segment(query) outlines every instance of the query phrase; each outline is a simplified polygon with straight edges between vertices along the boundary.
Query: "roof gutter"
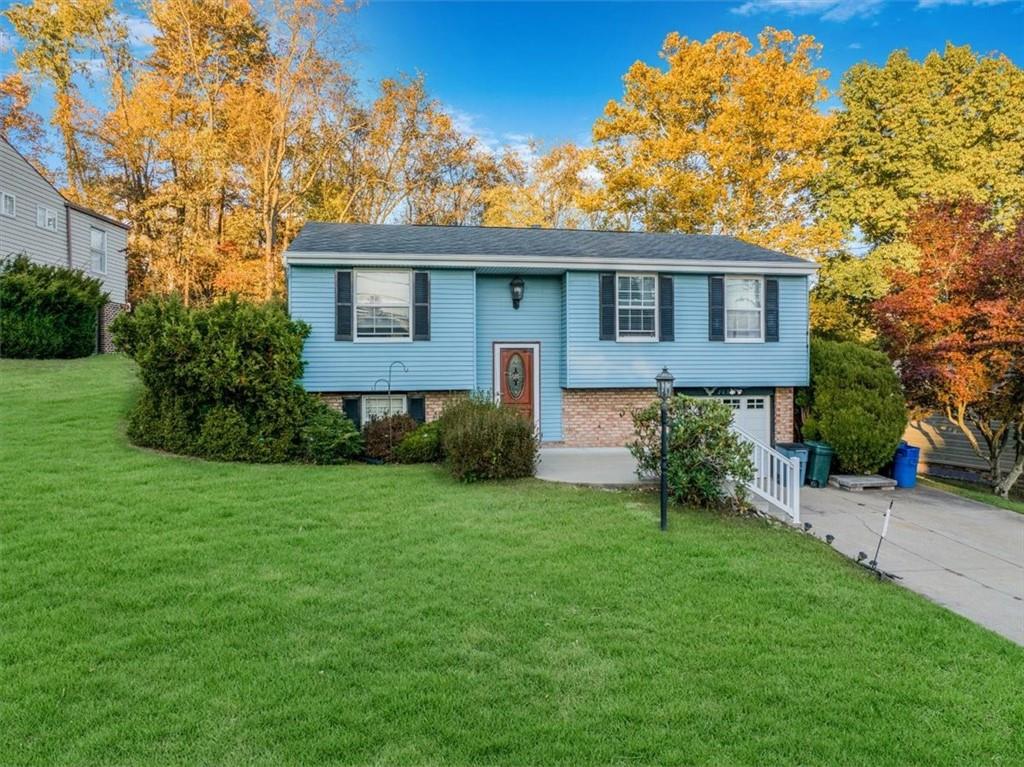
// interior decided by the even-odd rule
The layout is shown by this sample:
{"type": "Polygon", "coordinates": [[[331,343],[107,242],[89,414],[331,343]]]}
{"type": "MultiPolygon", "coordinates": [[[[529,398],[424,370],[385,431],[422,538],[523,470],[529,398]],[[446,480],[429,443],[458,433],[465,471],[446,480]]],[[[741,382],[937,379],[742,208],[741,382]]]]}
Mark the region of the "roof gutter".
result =
{"type": "Polygon", "coordinates": [[[284,256],[287,265],[336,265],[399,266],[403,267],[430,266],[441,268],[492,268],[499,267],[590,271],[613,270],[641,270],[674,273],[725,273],[744,274],[754,272],[781,275],[813,275],[818,269],[817,263],[795,259],[788,261],[695,260],[655,258],[617,258],[586,256],[554,258],[535,256],[486,256],[475,254],[444,254],[324,252],[287,251],[284,256]]]}

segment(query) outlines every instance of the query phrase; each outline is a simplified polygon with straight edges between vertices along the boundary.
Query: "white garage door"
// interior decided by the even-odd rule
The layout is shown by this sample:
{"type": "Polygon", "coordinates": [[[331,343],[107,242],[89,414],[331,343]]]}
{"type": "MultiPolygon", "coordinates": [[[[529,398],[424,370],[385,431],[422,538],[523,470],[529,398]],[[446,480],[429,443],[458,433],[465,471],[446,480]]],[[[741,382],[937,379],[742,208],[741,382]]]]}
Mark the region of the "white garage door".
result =
{"type": "Polygon", "coordinates": [[[733,421],[737,427],[765,445],[771,445],[770,396],[735,396],[718,398],[732,407],[734,412],[733,421]]]}

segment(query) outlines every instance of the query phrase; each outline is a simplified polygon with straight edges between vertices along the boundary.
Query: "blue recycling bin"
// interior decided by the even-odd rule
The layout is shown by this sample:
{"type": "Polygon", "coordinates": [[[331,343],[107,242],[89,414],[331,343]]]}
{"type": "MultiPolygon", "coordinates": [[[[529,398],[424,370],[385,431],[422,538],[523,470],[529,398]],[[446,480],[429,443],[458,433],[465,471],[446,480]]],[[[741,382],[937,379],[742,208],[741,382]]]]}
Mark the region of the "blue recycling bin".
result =
{"type": "Polygon", "coordinates": [[[804,485],[806,481],[806,476],[810,450],[808,446],[802,443],[777,443],[775,447],[777,451],[788,457],[795,457],[799,458],[800,464],[800,486],[804,485]]]}
{"type": "Polygon", "coordinates": [[[909,445],[905,442],[901,442],[894,455],[893,474],[897,487],[910,489],[916,487],[917,470],[920,448],[909,445]]]}

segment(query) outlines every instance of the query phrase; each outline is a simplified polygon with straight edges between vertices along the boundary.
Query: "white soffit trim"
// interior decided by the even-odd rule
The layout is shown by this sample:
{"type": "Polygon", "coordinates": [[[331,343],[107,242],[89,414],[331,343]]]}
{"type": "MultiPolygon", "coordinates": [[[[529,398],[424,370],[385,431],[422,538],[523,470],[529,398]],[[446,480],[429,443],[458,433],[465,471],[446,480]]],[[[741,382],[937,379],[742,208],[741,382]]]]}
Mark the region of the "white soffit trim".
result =
{"type": "Polygon", "coordinates": [[[668,273],[726,273],[745,274],[758,273],[782,275],[812,275],[818,270],[818,264],[808,261],[791,262],[720,260],[621,259],[586,256],[558,259],[530,256],[485,256],[469,254],[448,255],[436,254],[337,252],[316,252],[286,251],[285,258],[288,265],[349,265],[400,266],[404,267],[429,266],[445,268],[482,268],[513,267],[567,270],[650,271],[668,273]]]}

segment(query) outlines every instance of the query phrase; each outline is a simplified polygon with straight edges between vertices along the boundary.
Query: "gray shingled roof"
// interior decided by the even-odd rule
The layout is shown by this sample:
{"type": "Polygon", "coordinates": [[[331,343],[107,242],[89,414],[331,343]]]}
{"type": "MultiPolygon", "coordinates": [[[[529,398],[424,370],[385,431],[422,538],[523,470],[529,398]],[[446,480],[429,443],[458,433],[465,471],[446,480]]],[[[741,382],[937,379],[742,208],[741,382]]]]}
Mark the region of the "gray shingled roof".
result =
{"type": "Polygon", "coordinates": [[[617,259],[660,259],[684,261],[719,261],[793,263],[808,264],[803,260],[757,246],[729,236],[667,233],[621,232],[557,229],[443,226],[350,224],[308,222],[288,248],[289,253],[323,254],[352,253],[434,255],[448,256],[517,257],[553,258],[594,257],[617,259]]]}

